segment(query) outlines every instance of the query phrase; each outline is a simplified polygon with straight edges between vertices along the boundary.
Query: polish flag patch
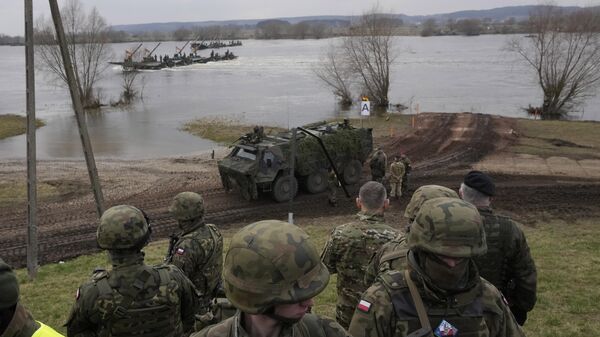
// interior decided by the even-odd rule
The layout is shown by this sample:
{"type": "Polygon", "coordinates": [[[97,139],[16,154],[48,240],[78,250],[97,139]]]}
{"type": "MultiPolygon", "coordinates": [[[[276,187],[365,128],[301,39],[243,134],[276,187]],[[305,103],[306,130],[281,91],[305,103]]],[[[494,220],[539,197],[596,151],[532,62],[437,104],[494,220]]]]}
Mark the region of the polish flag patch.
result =
{"type": "Polygon", "coordinates": [[[360,300],[360,301],[357,307],[360,311],[367,313],[368,313],[370,309],[372,304],[369,302],[364,300],[360,300]]]}
{"type": "Polygon", "coordinates": [[[176,250],[176,254],[179,255],[183,255],[185,252],[186,251],[182,248],[177,248],[176,250]]]}

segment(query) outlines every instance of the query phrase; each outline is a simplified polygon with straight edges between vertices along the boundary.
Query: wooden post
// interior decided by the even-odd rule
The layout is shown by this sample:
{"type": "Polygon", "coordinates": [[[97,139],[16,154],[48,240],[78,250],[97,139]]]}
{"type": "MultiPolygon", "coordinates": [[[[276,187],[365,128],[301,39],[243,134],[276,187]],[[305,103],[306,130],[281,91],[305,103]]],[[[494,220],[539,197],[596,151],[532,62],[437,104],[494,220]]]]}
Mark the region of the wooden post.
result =
{"type": "Polygon", "coordinates": [[[37,197],[36,164],[36,122],[35,99],[34,52],[33,21],[33,9],[32,0],[25,0],[25,46],[26,68],[26,100],[27,122],[27,194],[28,198],[27,207],[28,234],[27,239],[27,264],[28,276],[32,280],[37,276],[38,257],[37,214],[37,197]]]}
{"type": "Polygon", "coordinates": [[[85,157],[89,176],[96,203],[97,212],[99,217],[104,213],[104,201],[92,148],[87,129],[85,114],[81,100],[79,88],[79,82],[74,71],[69,53],[66,39],[58,5],[56,0],[49,0],[49,1],[57,38],[61,53],[66,76],[68,81],[69,89],[76,118],[85,157]]]}
{"type": "MultiPolygon", "coordinates": [[[[292,132],[291,146],[290,153],[291,153],[289,163],[290,161],[290,174],[292,178],[292,182],[295,177],[295,163],[296,151],[297,129],[293,127],[292,132]]],[[[290,224],[294,224],[293,213],[293,207],[294,189],[290,189],[290,195],[288,217],[288,221],[290,224]]]]}

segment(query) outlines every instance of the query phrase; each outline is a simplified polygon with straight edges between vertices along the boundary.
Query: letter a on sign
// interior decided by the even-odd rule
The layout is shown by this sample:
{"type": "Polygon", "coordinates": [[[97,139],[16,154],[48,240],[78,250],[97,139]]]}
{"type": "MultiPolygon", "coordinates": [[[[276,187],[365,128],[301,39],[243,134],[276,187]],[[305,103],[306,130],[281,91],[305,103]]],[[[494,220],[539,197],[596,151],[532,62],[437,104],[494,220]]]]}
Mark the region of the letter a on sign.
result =
{"type": "Polygon", "coordinates": [[[362,101],[361,103],[360,101],[361,107],[361,116],[369,116],[370,114],[370,102],[368,101],[362,101]]]}

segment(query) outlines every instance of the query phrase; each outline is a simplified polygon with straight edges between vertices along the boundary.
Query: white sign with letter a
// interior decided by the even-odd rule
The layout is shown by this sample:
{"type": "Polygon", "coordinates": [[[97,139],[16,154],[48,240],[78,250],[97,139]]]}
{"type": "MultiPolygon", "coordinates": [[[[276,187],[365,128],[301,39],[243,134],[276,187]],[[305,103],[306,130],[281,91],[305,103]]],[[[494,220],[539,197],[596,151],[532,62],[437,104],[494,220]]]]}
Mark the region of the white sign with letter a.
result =
{"type": "Polygon", "coordinates": [[[361,106],[361,116],[370,116],[370,102],[368,101],[362,101],[360,102],[361,106]]]}

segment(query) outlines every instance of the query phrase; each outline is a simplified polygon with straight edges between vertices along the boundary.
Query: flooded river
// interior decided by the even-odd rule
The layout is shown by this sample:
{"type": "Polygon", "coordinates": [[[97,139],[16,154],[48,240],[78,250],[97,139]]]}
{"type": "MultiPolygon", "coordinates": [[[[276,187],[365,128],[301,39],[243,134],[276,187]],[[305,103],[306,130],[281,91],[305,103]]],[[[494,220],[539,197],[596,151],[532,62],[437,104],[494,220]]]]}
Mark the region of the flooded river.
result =
{"type": "MultiPolygon", "coordinates": [[[[239,58],[235,60],[142,72],[143,99],[126,109],[107,107],[86,116],[94,150],[97,157],[126,159],[160,157],[184,154],[211,149],[215,144],[179,130],[184,123],[201,117],[216,117],[248,124],[263,124],[292,127],[340,115],[358,115],[357,108],[347,112],[339,111],[333,96],[316,78],[312,69],[333,40],[287,40],[265,41],[251,40],[231,49],[239,58]]],[[[429,112],[460,112],[465,111],[519,117],[525,117],[522,107],[539,102],[541,95],[530,72],[516,56],[502,51],[508,36],[481,36],[477,37],[398,37],[398,56],[392,70],[391,101],[429,112]]],[[[37,131],[37,152],[40,159],[83,158],[80,142],[67,90],[50,83],[39,70],[36,74],[36,115],[48,124],[37,131]]],[[[0,114],[25,114],[24,47],[0,47],[0,114]]],[[[121,89],[121,72],[118,66],[110,66],[99,86],[104,101],[117,100],[121,89]]],[[[0,159],[26,157],[25,135],[0,140],[0,159]]],[[[600,120],[600,96],[588,100],[574,116],[579,119],[600,120]]],[[[171,54],[184,43],[169,42],[160,44],[156,54],[171,54]]],[[[135,47],[137,43],[112,45],[116,61],[123,58],[125,48],[135,47]]],[[[145,48],[152,49],[155,44],[145,43],[145,48]]],[[[206,57],[211,51],[202,51],[206,57]]]]}

